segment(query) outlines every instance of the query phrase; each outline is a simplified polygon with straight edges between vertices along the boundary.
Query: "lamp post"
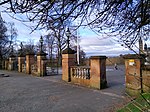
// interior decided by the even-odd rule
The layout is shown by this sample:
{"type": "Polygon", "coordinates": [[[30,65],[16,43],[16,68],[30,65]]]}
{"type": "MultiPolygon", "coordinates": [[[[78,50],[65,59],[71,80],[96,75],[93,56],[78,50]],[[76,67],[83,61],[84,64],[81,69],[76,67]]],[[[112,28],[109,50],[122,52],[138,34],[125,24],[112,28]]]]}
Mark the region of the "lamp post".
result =
{"type": "Polygon", "coordinates": [[[40,46],[40,52],[42,52],[43,42],[43,37],[41,36],[39,41],[41,45],[40,46]]]}
{"type": "Polygon", "coordinates": [[[70,40],[69,39],[71,35],[69,28],[68,28],[66,32],[67,40],[67,47],[69,51],[69,42],[70,40]]]}
{"type": "Polygon", "coordinates": [[[23,43],[21,41],[20,45],[21,51],[22,52],[23,47],[23,43]]]}
{"type": "Polygon", "coordinates": [[[13,46],[12,44],[11,50],[11,54],[13,54],[13,46]]]}

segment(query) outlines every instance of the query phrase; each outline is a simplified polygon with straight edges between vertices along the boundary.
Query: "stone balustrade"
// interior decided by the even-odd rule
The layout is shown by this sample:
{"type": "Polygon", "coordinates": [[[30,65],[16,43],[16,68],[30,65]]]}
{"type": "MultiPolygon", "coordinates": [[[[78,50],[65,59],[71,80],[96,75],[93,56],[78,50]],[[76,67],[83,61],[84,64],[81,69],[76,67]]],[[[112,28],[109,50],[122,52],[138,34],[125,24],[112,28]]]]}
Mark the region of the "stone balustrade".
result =
{"type": "Polygon", "coordinates": [[[75,78],[88,79],[90,79],[90,67],[84,66],[71,66],[70,69],[71,76],[75,78]]]}
{"type": "Polygon", "coordinates": [[[106,56],[92,56],[90,59],[90,67],[80,66],[75,66],[75,57],[74,52],[70,52],[67,50],[71,50],[69,49],[65,49],[69,52],[65,52],[62,55],[62,80],[76,84],[78,84],[84,86],[91,87],[97,89],[102,89],[107,87],[106,72],[106,56]]]}

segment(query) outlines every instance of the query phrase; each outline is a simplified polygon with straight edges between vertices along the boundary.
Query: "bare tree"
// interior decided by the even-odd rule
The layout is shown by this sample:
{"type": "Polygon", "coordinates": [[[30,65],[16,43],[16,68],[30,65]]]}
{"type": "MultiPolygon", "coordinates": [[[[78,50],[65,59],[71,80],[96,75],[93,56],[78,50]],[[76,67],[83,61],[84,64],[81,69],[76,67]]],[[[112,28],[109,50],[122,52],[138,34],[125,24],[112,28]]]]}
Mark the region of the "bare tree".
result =
{"type": "Polygon", "coordinates": [[[58,65],[61,65],[61,56],[62,58],[61,54],[63,49],[65,48],[66,44],[66,39],[64,38],[65,34],[64,36],[65,32],[65,29],[61,28],[57,29],[53,27],[50,27],[49,31],[51,32],[49,34],[45,36],[45,41],[46,39],[47,45],[49,50],[48,50],[50,55],[50,59],[51,61],[54,53],[52,52],[56,52],[58,60],[58,65]]]}
{"type": "Polygon", "coordinates": [[[22,21],[30,21],[37,22],[36,28],[35,26],[33,30],[34,30],[40,27],[41,28],[48,28],[49,24],[50,23],[57,28],[58,28],[63,25],[64,26],[71,24],[69,23],[74,21],[78,18],[80,18],[80,22],[79,26],[83,25],[84,26],[88,26],[100,33],[106,33],[111,34],[114,36],[118,36],[118,38],[119,42],[123,42],[128,47],[132,47],[139,38],[140,37],[144,37],[148,39],[150,27],[149,29],[150,17],[150,1],[148,0],[22,0],[24,1],[18,0],[2,0],[0,3],[1,6],[8,4],[6,8],[6,13],[10,12],[19,13],[25,13],[27,18],[22,21]]]}
{"type": "Polygon", "coordinates": [[[13,40],[16,41],[18,35],[17,32],[17,28],[16,30],[14,22],[8,22],[7,25],[8,32],[8,36],[10,41],[10,45],[13,44],[13,40]]]}
{"type": "Polygon", "coordinates": [[[1,31],[0,38],[0,58],[3,59],[8,57],[11,51],[12,46],[16,44],[17,32],[17,31],[13,22],[11,23],[7,23],[3,21],[1,17],[0,18],[1,18],[0,21],[1,26],[0,24],[0,31],[1,29],[0,33],[1,31]]]}
{"type": "MultiPolygon", "coordinates": [[[[58,65],[61,65],[62,55],[62,51],[67,47],[66,40],[67,42],[67,38],[65,34],[66,30],[65,32],[66,29],[64,27],[56,28],[51,25],[50,27],[49,25],[49,34],[44,36],[47,47],[47,49],[49,53],[48,53],[50,57],[50,59],[51,61],[54,54],[54,51],[58,59],[58,65]]],[[[74,29],[70,29],[71,34],[70,39],[71,40],[70,43],[70,47],[73,47],[76,39],[76,36],[74,32],[74,29]]]]}
{"type": "Polygon", "coordinates": [[[37,52],[37,49],[35,48],[34,41],[31,39],[29,39],[27,43],[24,45],[23,49],[25,54],[28,53],[33,53],[33,54],[37,52]]]}
{"type": "Polygon", "coordinates": [[[47,49],[50,61],[53,59],[53,54],[54,46],[55,38],[53,34],[52,33],[44,36],[45,43],[47,47],[46,46],[47,49]]]}

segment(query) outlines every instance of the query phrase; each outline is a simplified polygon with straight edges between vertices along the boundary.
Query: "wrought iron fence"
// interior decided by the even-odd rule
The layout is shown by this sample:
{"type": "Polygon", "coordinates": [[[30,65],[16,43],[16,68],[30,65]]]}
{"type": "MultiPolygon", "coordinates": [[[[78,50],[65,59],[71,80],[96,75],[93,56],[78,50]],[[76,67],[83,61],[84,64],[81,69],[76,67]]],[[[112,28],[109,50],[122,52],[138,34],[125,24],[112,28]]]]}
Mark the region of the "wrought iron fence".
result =
{"type": "Polygon", "coordinates": [[[33,64],[32,66],[31,64],[31,73],[33,73],[37,72],[37,64],[33,64]]]}
{"type": "Polygon", "coordinates": [[[26,64],[22,64],[22,72],[26,73],[26,64]]]}

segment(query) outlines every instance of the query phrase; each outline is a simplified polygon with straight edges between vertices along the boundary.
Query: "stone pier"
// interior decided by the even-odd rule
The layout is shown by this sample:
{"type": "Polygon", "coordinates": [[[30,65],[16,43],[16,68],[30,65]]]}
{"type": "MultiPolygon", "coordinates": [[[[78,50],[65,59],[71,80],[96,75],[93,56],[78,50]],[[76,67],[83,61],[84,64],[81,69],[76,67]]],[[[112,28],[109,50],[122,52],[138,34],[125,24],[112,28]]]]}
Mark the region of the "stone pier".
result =
{"type": "Polygon", "coordinates": [[[90,85],[92,88],[101,89],[105,88],[107,87],[106,72],[106,56],[92,56],[90,59],[90,71],[91,69],[90,78],[90,85]]]}
{"type": "Polygon", "coordinates": [[[25,62],[25,56],[21,55],[19,55],[18,58],[18,71],[21,72],[22,72],[22,64],[26,63],[25,62]]]}
{"type": "Polygon", "coordinates": [[[70,66],[74,66],[75,64],[75,54],[74,56],[75,51],[73,51],[73,50],[69,48],[68,50],[68,48],[64,50],[62,56],[62,80],[67,81],[65,82],[70,82],[71,80],[70,70],[70,66]]]}
{"type": "Polygon", "coordinates": [[[128,55],[124,56],[125,62],[125,69],[126,75],[125,75],[126,91],[127,93],[133,96],[138,96],[142,91],[143,93],[143,80],[142,73],[142,69],[144,65],[144,57],[142,55],[130,54],[132,55],[128,55]]]}
{"type": "Polygon", "coordinates": [[[13,55],[12,54],[9,58],[8,70],[14,70],[14,62],[16,57],[13,55]]]}
{"type": "Polygon", "coordinates": [[[29,53],[27,54],[26,55],[26,72],[27,74],[31,74],[31,65],[34,64],[35,60],[34,59],[34,54],[33,53],[29,53]]]}
{"type": "Polygon", "coordinates": [[[45,76],[46,74],[46,56],[47,54],[43,52],[39,52],[37,55],[37,76],[45,76]]]}

